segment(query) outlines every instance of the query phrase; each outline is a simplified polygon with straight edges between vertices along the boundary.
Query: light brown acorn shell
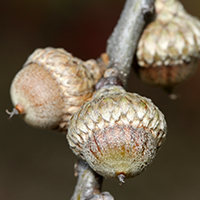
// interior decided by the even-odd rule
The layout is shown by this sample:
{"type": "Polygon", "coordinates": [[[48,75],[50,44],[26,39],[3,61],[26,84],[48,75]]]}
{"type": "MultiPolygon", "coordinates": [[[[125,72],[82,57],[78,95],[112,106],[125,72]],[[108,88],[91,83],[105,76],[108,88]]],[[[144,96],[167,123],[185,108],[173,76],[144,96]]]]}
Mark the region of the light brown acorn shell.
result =
{"type": "Polygon", "coordinates": [[[86,160],[94,171],[106,177],[117,178],[121,181],[125,178],[129,178],[135,176],[143,171],[152,161],[155,156],[158,149],[164,142],[166,135],[166,123],[164,116],[158,108],[153,104],[151,100],[134,93],[128,93],[120,86],[106,86],[98,90],[91,101],[87,101],[72,117],[69,128],[67,138],[70,146],[74,153],[86,160]]]}
{"type": "Polygon", "coordinates": [[[26,107],[23,114],[24,119],[31,125],[44,128],[57,128],[61,131],[66,132],[70,118],[79,108],[83,103],[83,102],[92,97],[94,90],[94,86],[101,77],[105,66],[99,64],[94,60],[83,61],[75,57],[63,49],[59,48],[57,49],[49,47],[48,48],[35,50],[29,57],[25,63],[23,68],[15,77],[11,86],[11,95],[14,106],[20,104],[26,107]],[[41,76],[41,78],[39,74],[45,74],[41,76]],[[27,74],[26,71],[30,71],[27,74]]]}
{"type": "Polygon", "coordinates": [[[155,3],[156,16],[155,20],[148,25],[145,29],[138,44],[136,58],[138,66],[136,68],[141,80],[148,84],[156,86],[160,86],[166,88],[174,87],[176,85],[188,79],[192,75],[199,64],[200,50],[200,21],[196,18],[187,13],[182,5],[179,1],[175,0],[156,0],[155,3]]]}

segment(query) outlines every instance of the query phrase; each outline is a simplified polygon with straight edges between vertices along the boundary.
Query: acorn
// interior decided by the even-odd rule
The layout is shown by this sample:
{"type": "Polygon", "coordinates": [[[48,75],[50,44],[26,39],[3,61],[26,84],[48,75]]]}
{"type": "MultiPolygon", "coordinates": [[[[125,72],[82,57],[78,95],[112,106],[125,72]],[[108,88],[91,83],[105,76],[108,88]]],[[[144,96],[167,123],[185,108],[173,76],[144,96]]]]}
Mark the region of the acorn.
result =
{"type": "Polygon", "coordinates": [[[94,60],[83,61],[75,57],[63,49],[59,48],[58,49],[47,47],[49,48],[35,50],[29,57],[22,68],[15,77],[11,85],[10,93],[14,108],[10,115],[11,116],[17,113],[21,115],[28,124],[40,128],[56,129],[65,133],[68,127],[69,120],[71,117],[87,99],[92,97],[95,87],[95,85],[102,75],[105,67],[102,63],[100,65],[94,60]]]}
{"type": "Polygon", "coordinates": [[[120,184],[124,183],[125,179],[133,177],[141,173],[153,160],[158,150],[162,145],[165,139],[167,131],[165,118],[161,111],[154,105],[150,99],[141,96],[135,93],[130,93],[125,91],[122,86],[104,86],[96,92],[91,100],[85,102],[75,114],[71,118],[67,136],[67,139],[70,147],[75,154],[85,160],[95,172],[105,177],[116,178],[118,179],[120,184]]]}
{"type": "Polygon", "coordinates": [[[171,92],[175,86],[181,83],[189,78],[194,73],[196,69],[199,64],[200,50],[200,21],[186,12],[183,6],[179,1],[175,0],[155,0],[155,7],[156,15],[155,20],[148,24],[143,33],[138,44],[136,55],[136,61],[137,63],[134,67],[140,78],[144,83],[154,86],[158,86],[164,88],[166,91],[171,92]]]}

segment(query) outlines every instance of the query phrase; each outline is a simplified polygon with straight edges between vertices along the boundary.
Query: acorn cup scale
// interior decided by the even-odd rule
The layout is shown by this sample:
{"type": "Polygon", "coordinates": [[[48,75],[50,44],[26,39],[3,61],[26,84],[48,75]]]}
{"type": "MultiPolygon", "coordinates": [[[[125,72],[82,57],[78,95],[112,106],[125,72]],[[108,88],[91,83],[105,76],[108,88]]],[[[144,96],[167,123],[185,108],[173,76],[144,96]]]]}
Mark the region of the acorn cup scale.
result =
{"type": "Polygon", "coordinates": [[[92,169],[104,177],[118,178],[119,182],[123,183],[125,178],[131,178],[141,173],[153,160],[159,148],[164,142],[166,134],[166,122],[163,115],[159,109],[153,104],[151,100],[134,93],[128,93],[120,86],[104,86],[94,94],[93,99],[84,103],[82,107],[75,113],[71,119],[67,137],[70,147],[75,154],[86,160],[92,169]]]}
{"type": "Polygon", "coordinates": [[[28,58],[23,67],[18,73],[13,80],[10,93],[14,108],[10,115],[11,116],[16,113],[20,114],[28,124],[40,128],[56,129],[62,132],[66,133],[69,121],[71,117],[87,99],[91,98],[95,89],[95,85],[101,77],[105,68],[104,62],[100,61],[98,62],[94,60],[83,61],[75,57],[63,49],[57,49],[49,47],[48,48],[35,50],[28,58]]]}
{"type": "Polygon", "coordinates": [[[163,0],[155,0],[155,6],[156,16],[155,20],[148,24],[143,33],[138,44],[136,56],[136,63],[134,63],[134,67],[140,78],[143,82],[153,86],[158,86],[163,88],[168,91],[172,91],[175,86],[184,81],[194,74],[195,71],[199,64],[200,52],[200,21],[196,18],[188,14],[180,2],[176,0],[171,0],[167,1],[163,0]]]}

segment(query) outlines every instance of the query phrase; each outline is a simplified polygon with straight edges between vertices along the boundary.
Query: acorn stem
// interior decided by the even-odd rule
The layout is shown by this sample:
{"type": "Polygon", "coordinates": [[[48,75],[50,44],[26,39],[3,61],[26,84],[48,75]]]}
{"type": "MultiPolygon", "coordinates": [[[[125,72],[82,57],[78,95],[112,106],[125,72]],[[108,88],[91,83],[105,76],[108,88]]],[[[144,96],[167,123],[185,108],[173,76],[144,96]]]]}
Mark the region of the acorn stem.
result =
{"type": "Polygon", "coordinates": [[[107,47],[106,51],[108,55],[110,60],[109,67],[116,68],[119,72],[119,76],[123,83],[123,85],[126,85],[128,74],[129,76],[132,61],[137,45],[140,35],[146,23],[145,16],[150,15],[148,14],[153,14],[154,6],[154,0],[127,0],[124,7],[119,20],[115,28],[107,42],[107,47]]]}

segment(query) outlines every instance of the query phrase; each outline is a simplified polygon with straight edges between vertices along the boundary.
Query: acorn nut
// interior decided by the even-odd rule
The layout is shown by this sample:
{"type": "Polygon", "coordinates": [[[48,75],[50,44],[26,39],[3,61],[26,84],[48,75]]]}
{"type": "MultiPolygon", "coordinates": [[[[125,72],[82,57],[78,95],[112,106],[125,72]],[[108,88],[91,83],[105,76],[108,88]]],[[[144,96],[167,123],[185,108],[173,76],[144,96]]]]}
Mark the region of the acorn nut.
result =
{"type": "Polygon", "coordinates": [[[126,178],[131,178],[141,173],[153,160],[158,150],[164,142],[166,135],[166,122],[164,116],[158,108],[153,104],[151,100],[134,93],[127,92],[120,86],[104,86],[94,94],[93,99],[84,103],[76,113],[71,118],[67,136],[67,138],[70,147],[75,154],[86,160],[92,169],[104,177],[117,178],[121,184],[124,182],[126,178]]]}
{"type": "Polygon", "coordinates": [[[183,6],[179,1],[175,0],[155,0],[155,6],[156,16],[155,20],[150,23],[145,29],[138,44],[137,52],[136,57],[137,64],[134,66],[141,80],[145,83],[154,86],[158,86],[163,88],[170,93],[174,87],[178,84],[188,79],[195,71],[199,63],[200,51],[200,21],[186,12],[183,6]]]}
{"type": "Polygon", "coordinates": [[[63,49],[59,48],[57,49],[48,47],[44,49],[38,49],[28,58],[23,67],[14,78],[12,83],[10,92],[12,101],[15,108],[13,110],[10,114],[11,116],[16,113],[20,114],[28,124],[36,127],[43,128],[59,129],[61,131],[66,132],[70,118],[88,98],[92,97],[94,90],[94,86],[101,77],[103,73],[104,69],[103,65],[99,66],[97,62],[94,60],[83,61],[73,56],[63,49]]]}

